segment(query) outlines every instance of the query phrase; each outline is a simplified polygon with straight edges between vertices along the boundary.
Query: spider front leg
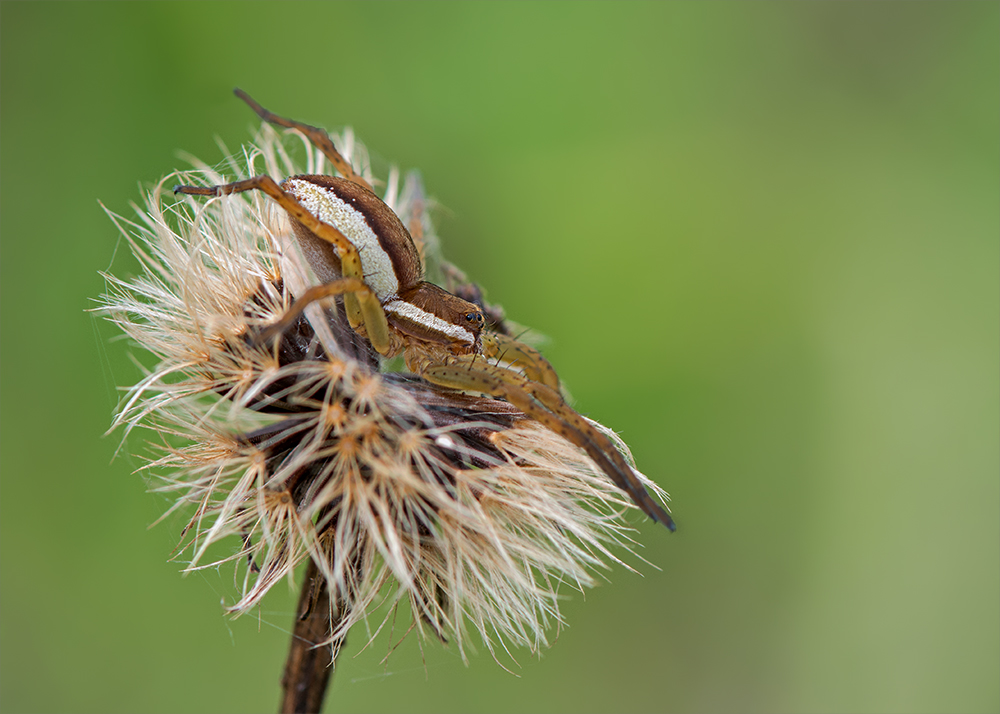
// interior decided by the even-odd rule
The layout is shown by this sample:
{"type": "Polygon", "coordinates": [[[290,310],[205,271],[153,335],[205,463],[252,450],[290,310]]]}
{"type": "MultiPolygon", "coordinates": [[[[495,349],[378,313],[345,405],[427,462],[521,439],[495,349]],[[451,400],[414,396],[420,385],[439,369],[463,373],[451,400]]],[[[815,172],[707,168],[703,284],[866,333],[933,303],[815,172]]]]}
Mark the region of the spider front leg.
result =
{"type": "Polygon", "coordinates": [[[372,346],[381,354],[386,355],[390,348],[389,330],[385,313],[377,296],[364,283],[361,259],[357,249],[340,230],[320,220],[267,175],[259,175],[248,179],[228,184],[203,187],[180,185],[174,187],[173,192],[189,195],[221,196],[253,190],[258,190],[270,197],[295,220],[321,239],[335,246],[339,255],[344,279],[330,283],[332,287],[320,286],[311,289],[296,301],[292,309],[298,311],[289,319],[288,313],[278,324],[287,327],[310,302],[333,295],[343,294],[348,319],[352,328],[357,329],[363,324],[372,346]]]}
{"type": "Polygon", "coordinates": [[[559,378],[551,364],[535,349],[508,336],[497,333],[490,333],[482,335],[482,347],[484,355],[523,370],[524,374],[529,380],[544,384],[559,393],[560,387],[559,378]]]}
{"type": "Polygon", "coordinates": [[[481,392],[505,399],[529,416],[584,450],[605,473],[653,520],[662,523],[673,532],[675,525],[669,513],[651,497],[638,479],[628,462],[608,437],[567,405],[557,391],[551,387],[502,368],[469,360],[446,365],[425,366],[418,372],[427,382],[456,389],[481,392]]]}

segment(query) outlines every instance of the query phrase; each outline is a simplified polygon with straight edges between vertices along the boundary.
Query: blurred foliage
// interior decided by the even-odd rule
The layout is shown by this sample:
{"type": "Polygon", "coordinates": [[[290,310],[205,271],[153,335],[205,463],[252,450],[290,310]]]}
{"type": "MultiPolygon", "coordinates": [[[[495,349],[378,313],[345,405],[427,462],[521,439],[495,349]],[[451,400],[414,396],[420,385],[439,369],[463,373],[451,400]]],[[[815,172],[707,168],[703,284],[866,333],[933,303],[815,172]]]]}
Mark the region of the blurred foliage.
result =
{"type": "Polygon", "coordinates": [[[139,376],[127,346],[87,308],[103,289],[100,269],[128,276],[136,267],[97,201],[122,214],[159,177],[184,164],[179,149],[214,163],[248,139],[255,118],[229,91],[238,84],[279,113],[331,128],[351,124],[382,162],[421,168],[429,190],[448,209],[439,215],[446,255],[484,285],[511,317],[550,336],[546,349],[583,410],[623,433],[643,470],[671,491],[678,534],[639,521],[642,578],[617,566],[585,597],[567,590],[566,627],[541,658],[516,651],[519,678],[502,671],[483,651],[466,668],[452,649],[410,639],[383,665],[390,638],[352,637],[331,691],[330,711],[996,711],[1000,706],[1000,260],[1000,7],[997,3],[453,4],[3,3],[0,7],[0,241],[2,431],[0,435],[0,707],[4,711],[267,711],[275,709],[295,594],[277,593],[258,617],[227,621],[218,602],[233,593],[230,570],[182,578],[168,558],[185,518],[178,515],[147,531],[169,504],[132,471],[143,463],[126,451],[112,462],[121,434],[102,438],[121,387],[139,376]]]}

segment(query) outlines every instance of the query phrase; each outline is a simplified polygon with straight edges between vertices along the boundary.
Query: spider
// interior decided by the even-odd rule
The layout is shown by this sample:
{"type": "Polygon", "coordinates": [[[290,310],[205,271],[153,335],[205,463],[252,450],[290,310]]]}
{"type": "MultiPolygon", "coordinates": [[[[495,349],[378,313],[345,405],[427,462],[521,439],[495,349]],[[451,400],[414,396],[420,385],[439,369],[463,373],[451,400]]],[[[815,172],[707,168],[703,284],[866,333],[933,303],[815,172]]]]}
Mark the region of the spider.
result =
{"type": "Polygon", "coordinates": [[[180,185],[173,188],[175,194],[218,196],[254,190],[265,193],[288,214],[297,241],[309,265],[324,282],[301,293],[286,313],[263,333],[263,340],[278,337],[293,324],[310,303],[341,295],[350,327],[386,358],[402,355],[407,368],[425,381],[439,387],[489,395],[504,400],[582,449],[651,519],[675,530],[671,515],[647,493],[628,462],[608,436],[567,405],[561,394],[559,378],[549,362],[536,350],[508,336],[485,330],[486,320],[482,308],[424,280],[424,268],[417,246],[402,222],[342,156],[325,130],[272,114],[239,88],[234,93],[251,107],[264,122],[298,131],[326,156],[340,176],[298,175],[284,179],[280,184],[266,174],[227,184],[204,187],[180,185]]]}

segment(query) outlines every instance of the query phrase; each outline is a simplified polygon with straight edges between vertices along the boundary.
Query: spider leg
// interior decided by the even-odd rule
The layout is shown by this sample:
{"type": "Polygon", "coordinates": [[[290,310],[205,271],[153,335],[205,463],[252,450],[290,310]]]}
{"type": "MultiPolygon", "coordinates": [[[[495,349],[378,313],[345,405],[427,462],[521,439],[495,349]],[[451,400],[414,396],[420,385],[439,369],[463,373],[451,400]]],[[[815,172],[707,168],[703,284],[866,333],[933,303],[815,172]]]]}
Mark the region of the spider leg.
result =
{"type": "Polygon", "coordinates": [[[322,299],[339,295],[353,293],[371,293],[371,289],[362,281],[356,278],[342,278],[327,283],[309,288],[299,296],[278,322],[272,324],[260,335],[260,341],[265,342],[284,333],[288,328],[292,326],[308,305],[322,299]]]}
{"type": "MultiPolygon", "coordinates": [[[[254,190],[258,190],[270,197],[295,220],[318,237],[334,245],[340,255],[341,269],[345,279],[355,279],[364,284],[361,260],[357,249],[340,230],[320,220],[283,189],[269,176],[263,174],[251,178],[228,184],[205,187],[179,185],[174,187],[173,192],[189,195],[220,196],[254,190]]],[[[351,327],[355,329],[364,324],[371,345],[381,354],[387,354],[390,344],[387,319],[377,296],[369,289],[362,290],[350,288],[320,295],[311,299],[300,307],[304,308],[308,303],[332,294],[344,294],[345,307],[351,327]]],[[[284,317],[278,324],[285,323],[284,317]]],[[[336,280],[331,285],[341,282],[336,280]]]]}
{"type": "Polygon", "coordinates": [[[319,128],[279,116],[264,108],[242,90],[236,87],[234,94],[250,106],[264,122],[283,127],[294,129],[301,133],[316,147],[322,152],[340,174],[345,178],[372,191],[371,185],[359,175],[337,150],[327,132],[319,128]]]}
{"type": "Polygon", "coordinates": [[[525,378],[511,371],[491,365],[467,361],[454,364],[424,367],[419,373],[426,381],[441,386],[484,393],[504,398],[526,414],[583,449],[608,476],[654,521],[662,523],[672,531],[676,529],[674,523],[668,512],[650,496],[636,476],[630,465],[608,437],[567,405],[557,391],[551,387],[525,378]]]}
{"type": "Polygon", "coordinates": [[[529,380],[541,383],[558,392],[560,388],[560,381],[553,367],[537,350],[506,335],[495,333],[491,333],[482,335],[482,343],[483,353],[487,356],[508,363],[512,366],[521,369],[529,380]]]}

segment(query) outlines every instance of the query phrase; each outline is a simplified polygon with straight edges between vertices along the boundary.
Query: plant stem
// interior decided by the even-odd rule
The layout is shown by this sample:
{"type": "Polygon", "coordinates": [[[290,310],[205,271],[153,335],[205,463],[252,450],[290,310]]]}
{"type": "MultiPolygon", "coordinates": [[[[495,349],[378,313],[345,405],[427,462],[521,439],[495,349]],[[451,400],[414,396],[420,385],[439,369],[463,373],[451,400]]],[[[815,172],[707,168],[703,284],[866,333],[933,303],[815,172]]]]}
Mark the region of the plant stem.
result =
{"type": "Polygon", "coordinates": [[[325,580],[310,558],[303,580],[289,652],[282,679],[283,692],[280,709],[280,714],[319,714],[335,664],[335,656],[344,642],[330,643],[330,638],[333,631],[333,612],[325,580]]]}

